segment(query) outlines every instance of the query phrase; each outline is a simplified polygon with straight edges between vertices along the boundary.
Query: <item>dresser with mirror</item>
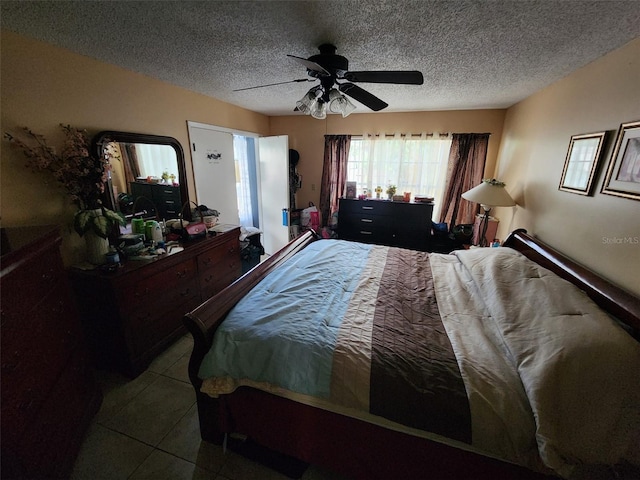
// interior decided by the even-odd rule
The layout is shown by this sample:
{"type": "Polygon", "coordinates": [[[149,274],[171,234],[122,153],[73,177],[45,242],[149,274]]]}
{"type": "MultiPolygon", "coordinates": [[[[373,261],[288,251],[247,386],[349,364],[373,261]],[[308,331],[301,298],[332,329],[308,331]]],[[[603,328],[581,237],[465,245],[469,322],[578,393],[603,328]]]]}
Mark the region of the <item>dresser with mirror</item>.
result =
{"type": "MultiPolygon", "coordinates": [[[[121,258],[121,265],[113,268],[100,267],[90,270],[71,268],[69,273],[92,355],[98,368],[118,371],[130,377],[135,377],[144,371],[158,354],[186,332],[182,321],[185,314],[238,278],[242,272],[239,241],[240,227],[229,226],[221,229],[215,236],[210,234],[200,239],[181,242],[166,253],[147,260],[121,258]]],[[[189,198],[187,187],[183,149],[178,141],[170,137],[110,131],[98,133],[93,142],[97,155],[102,155],[107,147],[111,153],[111,177],[108,181],[107,206],[125,215],[128,225],[113,232],[112,243],[117,243],[120,233],[130,232],[130,220],[133,215],[147,219],[164,219],[177,218],[189,198]],[[167,172],[168,181],[161,176],[167,172]]]]}

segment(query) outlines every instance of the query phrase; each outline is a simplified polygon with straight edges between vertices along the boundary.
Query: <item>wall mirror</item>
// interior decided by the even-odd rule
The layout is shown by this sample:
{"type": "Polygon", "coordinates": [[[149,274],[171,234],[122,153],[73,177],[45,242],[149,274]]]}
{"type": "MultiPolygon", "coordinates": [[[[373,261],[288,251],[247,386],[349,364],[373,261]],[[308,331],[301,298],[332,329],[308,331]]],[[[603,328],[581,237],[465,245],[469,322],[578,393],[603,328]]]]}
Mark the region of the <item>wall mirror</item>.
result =
{"type": "Polygon", "coordinates": [[[102,156],[108,150],[111,154],[111,170],[108,185],[106,202],[109,207],[124,214],[128,221],[136,214],[145,218],[155,217],[161,220],[168,220],[179,216],[181,208],[188,200],[187,184],[184,152],[179,142],[171,137],[115,131],[102,131],[95,136],[93,142],[95,151],[102,156]]]}

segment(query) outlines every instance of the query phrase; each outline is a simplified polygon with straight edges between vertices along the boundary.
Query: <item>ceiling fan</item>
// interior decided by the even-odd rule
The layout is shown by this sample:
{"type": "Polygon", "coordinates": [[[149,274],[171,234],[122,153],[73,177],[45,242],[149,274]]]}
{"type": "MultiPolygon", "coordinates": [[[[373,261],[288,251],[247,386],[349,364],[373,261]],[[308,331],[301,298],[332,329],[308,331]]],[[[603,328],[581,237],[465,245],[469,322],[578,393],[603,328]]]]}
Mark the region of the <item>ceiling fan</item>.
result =
{"type": "Polygon", "coordinates": [[[352,82],[423,85],[423,74],[418,71],[348,71],[348,59],[336,53],[336,46],[329,44],[323,44],[318,47],[321,52],[306,59],[292,55],[286,55],[306,67],[309,78],[305,78],[234,90],[239,91],[288,83],[320,80],[320,84],[311,88],[303,98],[296,103],[295,111],[300,111],[318,118],[325,118],[327,109],[334,113],[340,113],[345,117],[356,108],[346,96],[356,100],[374,111],[379,111],[387,107],[387,103],[352,82]]]}

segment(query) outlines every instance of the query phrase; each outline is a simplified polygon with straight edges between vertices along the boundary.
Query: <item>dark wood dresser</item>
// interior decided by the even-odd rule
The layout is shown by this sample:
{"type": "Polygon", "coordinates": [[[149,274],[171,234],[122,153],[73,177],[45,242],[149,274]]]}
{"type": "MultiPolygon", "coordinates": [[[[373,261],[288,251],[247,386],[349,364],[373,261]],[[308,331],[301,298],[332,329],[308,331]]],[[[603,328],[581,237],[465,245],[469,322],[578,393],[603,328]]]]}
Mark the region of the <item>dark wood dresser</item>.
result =
{"type": "Polygon", "coordinates": [[[1,286],[1,408],[2,478],[68,478],[86,430],[102,399],[86,347],[81,325],[60,252],[61,238],[57,226],[38,227],[2,228],[1,286]]]}
{"type": "MultiPolygon", "coordinates": [[[[140,197],[145,197],[153,202],[153,206],[157,209],[158,218],[163,219],[169,219],[178,218],[182,207],[179,187],[160,183],[156,184],[141,182],[130,182],[130,189],[131,195],[134,199],[134,203],[140,197]]],[[[148,210],[150,214],[156,214],[153,207],[143,200],[141,200],[138,205],[139,209],[144,209],[148,210]]]]}
{"type": "Polygon", "coordinates": [[[338,228],[338,237],[347,240],[406,248],[415,250],[430,251],[433,204],[427,203],[394,202],[382,200],[367,200],[339,199],[338,228]]]}
{"type": "Polygon", "coordinates": [[[184,315],[237,279],[242,273],[239,242],[240,228],[234,228],[216,236],[185,243],[183,251],[148,262],[142,261],[128,261],[115,272],[106,273],[99,270],[85,271],[73,269],[70,274],[97,368],[116,370],[130,377],[135,377],[144,371],[154,358],[186,331],[183,322],[184,315]]]}

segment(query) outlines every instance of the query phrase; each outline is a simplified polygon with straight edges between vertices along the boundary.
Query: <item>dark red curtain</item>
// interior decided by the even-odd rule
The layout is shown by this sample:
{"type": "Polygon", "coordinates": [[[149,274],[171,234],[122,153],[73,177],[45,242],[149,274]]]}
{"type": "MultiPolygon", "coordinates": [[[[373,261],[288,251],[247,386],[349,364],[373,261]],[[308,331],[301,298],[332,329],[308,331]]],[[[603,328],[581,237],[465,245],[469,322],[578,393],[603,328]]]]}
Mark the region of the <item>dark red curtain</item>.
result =
{"type": "Polygon", "coordinates": [[[130,183],[135,181],[140,176],[140,172],[135,144],[120,143],[120,149],[121,157],[123,162],[125,177],[125,183],[126,191],[129,191],[130,187],[130,183]]]}
{"type": "Polygon", "coordinates": [[[325,135],[325,140],[323,170],[320,194],[320,205],[318,206],[321,216],[321,225],[324,226],[328,225],[331,215],[338,209],[339,199],[344,194],[347,177],[347,163],[350,145],[351,135],[325,135]]]}
{"type": "Polygon", "coordinates": [[[448,171],[441,212],[440,222],[446,222],[451,230],[456,225],[474,223],[474,219],[478,206],[474,203],[462,199],[461,194],[477,185],[482,181],[486,158],[489,136],[488,132],[480,134],[453,134],[453,138],[448,161],[448,171]]]}

